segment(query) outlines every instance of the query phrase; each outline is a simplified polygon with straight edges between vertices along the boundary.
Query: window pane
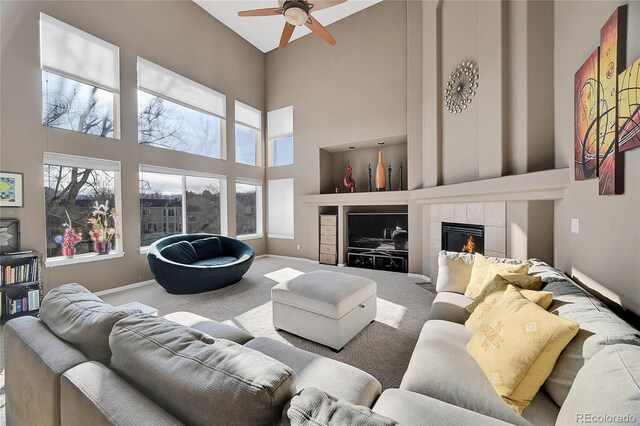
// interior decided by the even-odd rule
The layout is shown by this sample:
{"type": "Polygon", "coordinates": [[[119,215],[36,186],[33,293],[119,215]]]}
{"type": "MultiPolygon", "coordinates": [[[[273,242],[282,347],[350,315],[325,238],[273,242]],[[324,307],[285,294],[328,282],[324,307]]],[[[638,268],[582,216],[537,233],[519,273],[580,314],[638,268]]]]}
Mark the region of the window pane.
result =
{"type": "Polygon", "coordinates": [[[187,233],[208,233],[221,234],[221,181],[217,179],[186,177],[186,206],[188,219],[187,228],[187,233]]]}
{"type": "Polygon", "coordinates": [[[150,245],[158,239],[170,235],[182,233],[182,176],[145,172],[141,173],[140,186],[141,221],[141,246],[145,247],[150,245]]]}
{"type": "Polygon", "coordinates": [[[236,162],[251,165],[256,165],[256,153],[257,141],[259,137],[259,132],[249,127],[236,123],[236,138],[235,136],[236,144],[236,162]]]}
{"type": "MultiPolygon", "coordinates": [[[[110,206],[115,206],[115,172],[53,165],[44,165],[44,174],[46,225],[47,257],[62,256],[61,246],[53,241],[55,237],[64,233],[65,228],[64,224],[68,222],[66,213],[68,213],[74,230],[82,233],[82,240],[75,245],[76,253],[80,254],[93,252],[93,243],[90,237],[90,227],[87,223],[95,203],[104,204],[107,200],[110,206]]],[[[112,243],[115,250],[116,239],[112,243]]]]}
{"type": "Polygon", "coordinates": [[[241,235],[254,234],[258,233],[257,222],[257,187],[253,185],[241,184],[237,183],[236,186],[236,219],[237,235],[241,235]]]}
{"type": "Polygon", "coordinates": [[[93,135],[114,138],[113,106],[114,102],[114,96],[112,92],[51,73],[43,70],[42,75],[42,121],[44,125],[93,135]]]}
{"type": "Polygon", "coordinates": [[[272,141],[272,165],[274,166],[289,165],[294,163],[293,158],[293,136],[289,136],[287,137],[280,138],[272,141]]]}
{"type": "Polygon", "coordinates": [[[139,143],[179,151],[217,158],[221,158],[221,136],[223,120],[213,115],[198,111],[145,92],[138,90],[138,110],[139,116],[138,121],[139,143]]]}

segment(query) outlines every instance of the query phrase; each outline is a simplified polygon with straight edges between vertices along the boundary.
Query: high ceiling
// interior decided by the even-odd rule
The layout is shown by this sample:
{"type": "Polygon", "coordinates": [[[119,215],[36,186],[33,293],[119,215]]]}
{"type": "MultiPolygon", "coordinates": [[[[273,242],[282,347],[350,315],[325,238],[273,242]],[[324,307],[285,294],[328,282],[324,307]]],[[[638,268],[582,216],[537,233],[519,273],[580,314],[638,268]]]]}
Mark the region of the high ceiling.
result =
{"type": "MultiPolygon", "coordinates": [[[[238,11],[279,6],[277,0],[192,0],[213,16],[260,50],[265,53],[277,48],[285,21],[283,16],[251,17],[238,17],[238,11]]],[[[312,13],[315,18],[325,26],[354,14],[381,1],[382,0],[349,0],[344,3],[312,13]]],[[[308,28],[303,26],[296,28],[292,37],[292,41],[304,36],[311,32],[308,28]]]]}

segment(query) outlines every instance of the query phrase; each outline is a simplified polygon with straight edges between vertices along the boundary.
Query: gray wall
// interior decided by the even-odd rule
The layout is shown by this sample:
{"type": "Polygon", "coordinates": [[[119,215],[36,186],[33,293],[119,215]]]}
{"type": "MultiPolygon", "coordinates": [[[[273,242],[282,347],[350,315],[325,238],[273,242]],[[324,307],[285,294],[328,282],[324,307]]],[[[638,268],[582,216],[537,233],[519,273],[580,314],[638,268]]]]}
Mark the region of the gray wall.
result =
{"type": "MultiPolygon", "coordinates": [[[[234,164],[234,99],[263,110],[265,102],[264,77],[264,55],[190,1],[170,2],[3,2],[1,6],[1,121],[0,170],[24,172],[25,192],[24,208],[0,210],[1,217],[16,217],[21,220],[22,248],[44,250],[45,242],[42,152],[47,151],[118,160],[122,162],[122,211],[124,246],[126,254],[123,258],[45,269],[44,280],[47,289],[62,283],[76,281],[95,291],[132,283],[151,278],[145,256],[139,254],[139,224],[138,163],[227,175],[228,181],[228,214],[230,235],[235,234],[235,180],[236,176],[259,179],[264,177],[264,168],[234,164]],[[120,47],[121,105],[121,140],[111,140],[41,126],[41,76],[39,62],[39,11],[50,15],[120,47]],[[136,56],[143,57],[227,95],[227,161],[217,160],[137,145],[137,131],[136,56]]],[[[265,253],[266,243],[265,238],[251,241],[258,253],[265,253]]]]}

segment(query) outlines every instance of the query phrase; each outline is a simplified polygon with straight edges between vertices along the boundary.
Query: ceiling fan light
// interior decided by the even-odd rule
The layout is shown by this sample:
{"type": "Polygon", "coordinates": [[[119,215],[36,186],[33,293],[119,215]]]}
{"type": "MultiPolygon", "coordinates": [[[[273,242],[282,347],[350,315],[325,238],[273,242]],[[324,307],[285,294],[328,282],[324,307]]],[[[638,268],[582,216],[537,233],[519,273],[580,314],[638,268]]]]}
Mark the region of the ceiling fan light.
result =
{"type": "Polygon", "coordinates": [[[308,16],[306,12],[302,9],[296,7],[292,7],[285,10],[284,15],[286,20],[289,24],[299,26],[304,24],[307,22],[308,16]]]}

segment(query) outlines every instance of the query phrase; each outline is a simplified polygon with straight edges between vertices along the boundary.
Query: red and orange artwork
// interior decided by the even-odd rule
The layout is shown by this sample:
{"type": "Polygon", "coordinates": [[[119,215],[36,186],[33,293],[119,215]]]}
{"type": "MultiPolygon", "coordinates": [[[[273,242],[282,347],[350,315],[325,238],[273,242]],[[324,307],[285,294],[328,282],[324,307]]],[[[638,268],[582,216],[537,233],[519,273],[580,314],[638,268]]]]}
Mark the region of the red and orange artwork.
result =
{"type": "Polygon", "coordinates": [[[620,151],[626,151],[635,148],[640,147],[640,59],[638,59],[628,68],[618,76],[618,100],[617,104],[618,112],[618,145],[620,151]]]}
{"type": "Polygon", "coordinates": [[[574,95],[575,108],[574,113],[574,163],[575,180],[584,180],[596,177],[598,168],[598,124],[599,86],[598,79],[599,49],[598,47],[575,74],[574,95]]]}
{"type": "Polygon", "coordinates": [[[601,29],[600,61],[599,80],[601,88],[598,133],[599,131],[598,157],[599,194],[604,195],[622,194],[624,190],[623,185],[623,169],[624,163],[617,142],[618,131],[617,116],[617,77],[625,67],[626,41],[626,6],[620,6],[613,14],[601,29]]]}

